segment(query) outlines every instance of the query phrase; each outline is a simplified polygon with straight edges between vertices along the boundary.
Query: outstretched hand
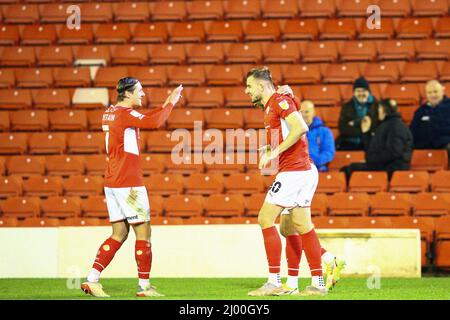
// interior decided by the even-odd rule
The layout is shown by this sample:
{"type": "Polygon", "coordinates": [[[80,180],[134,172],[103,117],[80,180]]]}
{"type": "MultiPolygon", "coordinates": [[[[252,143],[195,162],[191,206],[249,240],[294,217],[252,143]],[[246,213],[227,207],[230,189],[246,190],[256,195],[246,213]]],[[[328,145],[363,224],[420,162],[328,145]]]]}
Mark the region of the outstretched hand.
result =
{"type": "Polygon", "coordinates": [[[180,84],[177,88],[176,87],[170,95],[169,95],[164,104],[165,107],[168,103],[170,103],[174,105],[180,100],[181,96],[182,98],[181,94],[183,90],[183,86],[180,84]]]}

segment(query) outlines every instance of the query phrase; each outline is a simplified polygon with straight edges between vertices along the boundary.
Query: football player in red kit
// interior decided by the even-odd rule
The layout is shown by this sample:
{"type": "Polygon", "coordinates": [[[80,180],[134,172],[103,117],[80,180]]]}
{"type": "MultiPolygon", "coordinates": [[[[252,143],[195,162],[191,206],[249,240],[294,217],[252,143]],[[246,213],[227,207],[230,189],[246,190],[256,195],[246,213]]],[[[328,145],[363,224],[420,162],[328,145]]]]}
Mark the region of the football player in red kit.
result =
{"type": "Polygon", "coordinates": [[[86,282],[81,285],[82,291],[97,297],[108,297],[99,281],[101,273],[109,264],[127,237],[131,225],[136,235],[135,256],[138,272],[138,283],[137,296],[161,296],[150,283],[149,278],[152,261],[152,250],[150,240],[151,235],[150,218],[150,207],[143,179],[139,156],[139,128],[145,128],[150,129],[159,127],[166,121],[174,106],[179,100],[183,89],[181,85],[172,91],[162,106],[150,111],[140,112],[133,109],[142,105],[142,99],[145,95],[141,83],[135,78],[127,77],[119,80],[117,87],[118,96],[116,105],[108,107],[103,115],[102,128],[105,133],[105,140],[108,159],[105,175],[105,194],[109,217],[112,227],[112,234],[100,247],[86,282]]]}
{"type": "Polygon", "coordinates": [[[264,124],[267,131],[268,148],[262,154],[258,168],[263,169],[274,160],[278,160],[278,172],[271,188],[268,192],[258,216],[258,221],[261,226],[269,268],[269,274],[268,281],[261,287],[248,293],[252,296],[280,295],[288,290],[281,285],[280,265],[282,246],[280,236],[275,225],[275,220],[286,208],[290,213],[293,226],[301,238],[301,242],[296,243],[301,247],[295,248],[296,252],[304,251],[309,264],[312,276],[312,284],[299,294],[310,295],[314,294],[323,295],[327,292],[323,278],[321,262],[321,247],[312,223],[310,205],[318,183],[318,172],[309,156],[306,134],[309,128],[299,112],[299,108],[294,99],[289,96],[276,93],[271,74],[267,67],[250,69],[247,76],[245,93],[250,96],[254,105],[261,107],[264,111],[264,124]],[[276,141],[272,141],[271,136],[277,137],[276,141]]]}

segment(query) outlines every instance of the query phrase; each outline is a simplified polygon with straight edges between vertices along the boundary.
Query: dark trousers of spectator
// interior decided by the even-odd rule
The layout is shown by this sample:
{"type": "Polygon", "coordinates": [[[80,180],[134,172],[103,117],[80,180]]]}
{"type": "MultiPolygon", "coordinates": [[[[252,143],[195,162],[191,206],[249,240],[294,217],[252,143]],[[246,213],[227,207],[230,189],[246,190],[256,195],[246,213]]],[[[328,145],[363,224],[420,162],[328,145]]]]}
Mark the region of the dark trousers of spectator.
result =
{"type": "Polygon", "coordinates": [[[450,169],[450,143],[446,145],[445,148],[447,150],[448,156],[448,160],[449,164],[448,168],[450,169]]]}
{"type": "Polygon", "coordinates": [[[336,144],[336,149],[340,151],[357,151],[365,149],[362,143],[358,144],[346,141],[337,141],[336,144]]]}

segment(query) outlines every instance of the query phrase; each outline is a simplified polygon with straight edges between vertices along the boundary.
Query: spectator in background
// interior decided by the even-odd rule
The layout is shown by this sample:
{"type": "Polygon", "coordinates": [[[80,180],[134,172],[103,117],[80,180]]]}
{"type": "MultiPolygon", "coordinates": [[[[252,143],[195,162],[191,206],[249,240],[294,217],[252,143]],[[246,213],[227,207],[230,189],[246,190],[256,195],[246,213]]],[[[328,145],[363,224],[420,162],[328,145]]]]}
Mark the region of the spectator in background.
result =
{"type": "Polygon", "coordinates": [[[379,124],[375,132],[370,132],[371,125],[371,121],[370,117],[366,116],[361,120],[361,130],[363,133],[363,143],[365,147],[365,163],[354,163],[342,169],[346,174],[348,180],[353,171],[387,171],[390,179],[393,172],[397,170],[409,170],[411,161],[413,140],[411,132],[401,118],[397,110],[397,105],[395,101],[390,99],[385,99],[380,102],[378,108],[378,116],[379,124]]]}
{"type": "Polygon", "coordinates": [[[378,102],[375,97],[371,94],[368,81],[363,77],[356,79],[353,86],[353,95],[352,99],[343,105],[341,109],[339,121],[339,136],[335,143],[338,150],[363,150],[364,146],[362,140],[361,122],[364,117],[368,116],[371,121],[371,126],[369,130],[372,132],[376,129],[378,123],[377,116],[377,108],[378,102]]]}
{"type": "Polygon", "coordinates": [[[335,155],[335,148],[333,135],[331,131],[318,116],[315,116],[315,111],[314,104],[310,101],[306,100],[301,103],[301,112],[304,119],[309,128],[307,134],[310,156],[320,172],[328,171],[327,164],[332,161],[335,155]]]}
{"type": "Polygon", "coordinates": [[[414,148],[421,149],[447,149],[450,158],[450,100],[444,93],[445,89],[442,84],[435,80],[432,80],[427,83],[425,88],[427,101],[416,110],[410,126],[414,141],[414,148]]]}

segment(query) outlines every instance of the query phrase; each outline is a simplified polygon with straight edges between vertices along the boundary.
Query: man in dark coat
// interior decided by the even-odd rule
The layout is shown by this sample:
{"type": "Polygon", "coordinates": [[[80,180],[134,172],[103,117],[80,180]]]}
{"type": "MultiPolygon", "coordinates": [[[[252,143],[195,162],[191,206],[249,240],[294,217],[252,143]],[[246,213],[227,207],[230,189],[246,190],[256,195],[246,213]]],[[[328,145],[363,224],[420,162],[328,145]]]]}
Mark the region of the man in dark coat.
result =
{"type": "Polygon", "coordinates": [[[364,146],[362,140],[361,122],[364,117],[369,116],[371,120],[371,126],[370,131],[374,131],[376,128],[378,123],[377,116],[377,109],[378,103],[375,97],[371,94],[368,81],[363,77],[359,77],[355,82],[353,86],[353,95],[352,99],[343,105],[341,109],[339,121],[339,131],[340,135],[336,141],[336,150],[363,150],[364,146]]]}
{"type": "Polygon", "coordinates": [[[414,148],[419,149],[447,149],[450,158],[450,99],[444,95],[444,88],[437,80],[432,80],[427,83],[425,88],[427,99],[426,103],[425,103],[416,110],[412,121],[410,127],[414,140],[414,148]]]}
{"type": "Polygon", "coordinates": [[[354,163],[342,169],[346,174],[348,179],[353,171],[387,171],[390,179],[393,172],[397,170],[409,170],[411,161],[413,140],[411,132],[401,118],[397,110],[396,101],[387,99],[380,102],[378,109],[378,116],[379,124],[375,132],[370,132],[371,124],[370,118],[366,116],[361,123],[361,129],[363,133],[363,143],[365,147],[365,163],[354,163]]]}

